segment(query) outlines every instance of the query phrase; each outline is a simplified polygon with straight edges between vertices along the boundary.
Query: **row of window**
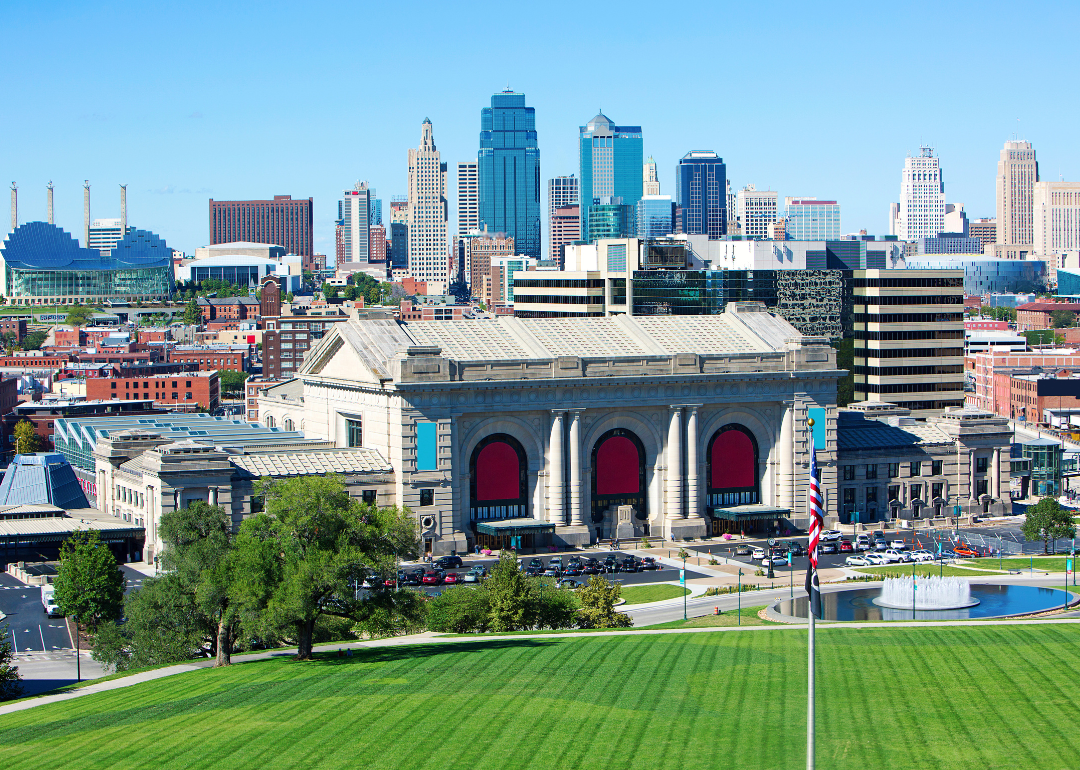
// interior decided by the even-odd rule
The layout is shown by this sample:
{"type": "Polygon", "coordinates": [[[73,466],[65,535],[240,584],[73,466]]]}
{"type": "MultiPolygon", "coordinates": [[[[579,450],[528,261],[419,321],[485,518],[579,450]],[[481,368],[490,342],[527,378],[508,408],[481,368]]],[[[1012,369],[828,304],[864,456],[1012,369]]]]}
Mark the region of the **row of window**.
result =
{"type": "Polygon", "coordinates": [[[920,278],[912,277],[902,278],[852,278],[852,288],[963,288],[963,277],[924,277],[920,278]]]}
{"type": "MultiPolygon", "coordinates": [[[[860,391],[883,394],[894,393],[933,392],[944,392],[962,390],[963,386],[959,381],[934,383],[916,382],[893,384],[859,383],[856,387],[860,391]]],[[[930,408],[922,406],[916,408],[930,408]]]]}
{"type": "Polygon", "coordinates": [[[920,294],[916,295],[886,296],[855,296],[855,304],[876,305],[929,305],[938,304],[963,305],[963,295],[933,295],[920,294]]]}
{"type": "MultiPolygon", "coordinates": [[[[975,457],[975,473],[984,474],[988,472],[990,457],[975,457]]],[[[921,461],[914,461],[907,464],[910,477],[918,477],[923,475],[922,471],[925,463],[921,461]]],[[[852,481],[856,479],[856,469],[860,466],[854,465],[843,465],[842,470],[843,481],[852,481]]],[[[878,464],[870,464],[864,466],[864,478],[871,480],[878,478],[878,464]]],[[[942,475],[943,469],[943,460],[930,460],[930,476],[942,475]]],[[[887,463],[888,478],[899,478],[902,463],[887,463]]]]}
{"type": "MultiPolygon", "coordinates": [[[[910,501],[921,501],[925,503],[931,503],[935,500],[944,499],[945,484],[941,482],[928,484],[909,484],[910,501]],[[924,492],[929,492],[929,498],[924,498],[924,492]]],[[[847,487],[840,490],[842,503],[846,507],[859,505],[861,501],[857,499],[857,487],[847,487]]],[[[875,508],[878,501],[878,488],[874,487],[865,487],[864,503],[869,510],[875,508]]],[[[888,485],[887,490],[887,497],[890,502],[900,500],[901,485],[888,485]]],[[[976,481],[976,498],[989,493],[989,483],[985,479],[976,481]]]]}
{"type": "Polygon", "coordinates": [[[883,313],[877,314],[853,313],[853,323],[960,323],[963,319],[963,313],[883,313]]]}
{"type": "Polygon", "coordinates": [[[856,366],[852,367],[854,373],[859,375],[880,376],[931,375],[958,374],[963,373],[963,365],[946,365],[940,366],[929,365],[925,366],[902,366],[888,367],[856,366]]]}
{"type": "Polygon", "coordinates": [[[525,302],[537,304],[585,304],[587,305],[604,304],[604,297],[600,295],[535,295],[523,294],[521,285],[514,288],[517,302],[525,302]]]}
{"type": "Polygon", "coordinates": [[[964,339],[964,330],[931,330],[877,331],[855,330],[851,336],[857,340],[880,341],[923,340],[929,340],[964,339]]]}
{"type": "Polygon", "coordinates": [[[964,348],[906,348],[884,349],[860,348],[857,355],[869,358],[908,358],[931,357],[964,356],[964,348]]]}

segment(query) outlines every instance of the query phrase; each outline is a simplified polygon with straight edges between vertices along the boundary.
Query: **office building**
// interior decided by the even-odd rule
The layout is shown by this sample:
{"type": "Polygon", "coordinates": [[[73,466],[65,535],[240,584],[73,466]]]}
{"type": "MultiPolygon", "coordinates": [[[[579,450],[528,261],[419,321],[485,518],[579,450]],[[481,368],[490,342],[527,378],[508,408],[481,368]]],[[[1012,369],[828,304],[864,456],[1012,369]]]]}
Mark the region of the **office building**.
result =
{"type": "Polygon", "coordinates": [[[549,179],[548,190],[548,204],[549,212],[562,207],[578,204],[580,191],[577,177],[573,174],[568,176],[560,176],[549,179]]]}
{"type": "Polygon", "coordinates": [[[220,405],[220,393],[219,376],[216,370],[189,372],[178,374],[160,374],[145,376],[130,376],[107,378],[86,378],[86,399],[91,400],[106,400],[115,399],[130,400],[137,397],[152,398],[156,406],[176,411],[191,412],[202,410],[213,411],[220,405]]]}
{"type": "Polygon", "coordinates": [[[969,237],[978,239],[982,247],[980,250],[985,251],[986,247],[995,245],[997,236],[997,221],[993,218],[979,218],[969,223],[969,237]]]}
{"type": "Polygon", "coordinates": [[[479,225],[490,232],[503,233],[514,239],[518,252],[538,260],[542,252],[541,234],[540,163],[535,124],[535,109],[525,106],[525,95],[508,90],[491,96],[491,106],[481,109],[480,149],[478,153],[479,225]]]}
{"type": "Polygon", "coordinates": [[[1039,260],[1019,260],[995,259],[976,251],[963,254],[924,254],[908,256],[905,260],[907,268],[921,270],[940,269],[964,271],[964,292],[968,295],[1027,293],[1045,290],[1048,277],[1047,263],[1039,260]]]}
{"type": "Polygon", "coordinates": [[[962,203],[951,204],[947,203],[945,209],[944,233],[955,236],[970,237],[970,224],[962,203]]]}
{"type": "Polygon", "coordinates": [[[387,261],[387,256],[388,252],[386,234],[386,228],[381,225],[371,225],[369,232],[369,263],[376,264],[385,264],[387,261]]]}
{"type": "MultiPolygon", "coordinates": [[[[772,191],[760,191],[751,183],[738,192],[736,202],[737,212],[741,225],[743,238],[755,240],[772,240],[771,226],[777,221],[778,214],[777,193],[772,191]]],[[[686,228],[686,214],[683,215],[684,231],[686,228]]]]}
{"type": "Polygon", "coordinates": [[[346,262],[367,264],[372,261],[370,257],[371,228],[375,211],[374,201],[375,190],[368,187],[367,182],[357,182],[352,189],[343,192],[343,197],[339,204],[339,225],[342,229],[341,252],[337,256],[337,264],[339,268],[346,262]]]}
{"type": "Polygon", "coordinates": [[[477,162],[459,162],[456,168],[457,202],[457,237],[461,238],[471,232],[480,228],[479,217],[478,166],[477,162]]]}
{"type": "MultiPolygon", "coordinates": [[[[580,229],[582,241],[592,241],[599,237],[590,232],[591,210],[594,204],[625,205],[632,213],[642,195],[644,165],[641,126],[617,126],[600,112],[586,125],[579,128],[580,229]]],[[[609,212],[597,220],[610,233],[612,220],[609,212]]]]}
{"type": "MultiPolygon", "coordinates": [[[[679,232],[690,234],[704,234],[711,238],[719,238],[728,233],[727,220],[730,212],[727,206],[727,196],[728,184],[725,165],[722,159],[713,151],[691,151],[681,158],[676,169],[677,202],[681,225],[679,232]]],[[[775,194],[773,200],[773,220],[775,220],[775,194]]]]}
{"type": "Polygon", "coordinates": [[[469,287],[474,297],[483,297],[485,276],[490,275],[491,266],[493,258],[515,256],[515,242],[513,238],[500,234],[485,234],[469,238],[465,241],[467,250],[465,270],[468,276],[469,287]]]}
{"type": "Polygon", "coordinates": [[[592,240],[632,237],[635,233],[636,225],[636,207],[624,204],[621,198],[615,197],[594,198],[589,210],[589,233],[592,240]]]}
{"type": "Polygon", "coordinates": [[[90,226],[88,247],[99,251],[104,256],[110,256],[113,248],[123,239],[124,235],[133,231],[133,227],[123,228],[121,224],[121,219],[95,219],[90,226]]]}
{"type": "Polygon", "coordinates": [[[644,164],[643,173],[643,196],[656,196],[660,195],[660,186],[657,171],[657,164],[651,155],[644,164]]]}
{"type": "Polygon", "coordinates": [[[913,241],[920,238],[936,236],[945,230],[945,192],[939,157],[934,156],[933,148],[923,146],[918,156],[908,156],[905,161],[899,203],[890,205],[890,234],[898,237],[902,241],[913,241]]]}
{"type": "Polygon", "coordinates": [[[673,234],[674,214],[674,205],[670,196],[656,194],[643,196],[637,203],[636,220],[636,229],[637,237],[645,239],[664,237],[673,234]]]}
{"type": "MultiPolygon", "coordinates": [[[[726,179],[726,207],[725,211],[726,217],[726,234],[737,236],[742,236],[741,222],[739,220],[737,210],[737,195],[732,188],[730,179],[726,179]]],[[[676,232],[684,232],[683,228],[679,227],[676,232]]]]}
{"type": "Polygon", "coordinates": [[[537,260],[521,255],[506,257],[497,257],[492,259],[489,272],[485,279],[485,285],[483,297],[489,307],[499,304],[505,305],[514,303],[514,274],[529,271],[536,271],[537,260]]]}
{"type": "Polygon", "coordinates": [[[1080,183],[1059,181],[1059,182],[1042,181],[1035,183],[1033,190],[1033,253],[1036,258],[1043,259],[1054,274],[1049,279],[1054,283],[1059,283],[1056,273],[1058,268],[1080,268],[1080,183]]]}
{"type": "Polygon", "coordinates": [[[390,225],[390,234],[388,252],[389,267],[394,271],[406,270],[408,266],[408,224],[394,221],[390,225]]]}
{"type": "Polygon", "coordinates": [[[313,255],[313,198],[293,200],[290,195],[275,195],[273,200],[221,201],[209,200],[210,244],[216,244],[243,241],[279,245],[285,248],[287,253],[308,256],[313,255]]]}
{"type": "Polygon", "coordinates": [[[788,197],[785,201],[785,226],[786,238],[792,240],[839,240],[841,236],[840,206],[836,201],[788,197]]]}
{"type": "Polygon", "coordinates": [[[446,193],[446,166],[434,142],[431,119],[424,119],[420,147],[408,151],[408,179],[409,183],[408,204],[408,270],[416,280],[428,283],[432,293],[444,293],[449,283],[449,263],[447,230],[448,212],[446,193]]]}
{"type": "Polygon", "coordinates": [[[564,249],[566,245],[576,242],[580,239],[580,230],[579,205],[575,204],[555,208],[551,217],[549,236],[550,243],[549,252],[549,259],[556,261],[562,266],[564,258],[564,249]]]}
{"type": "Polygon", "coordinates": [[[1034,185],[1040,180],[1035,151],[1029,141],[1006,141],[1000,155],[997,167],[996,188],[997,237],[996,244],[1007,248],[1009,258],[1022,258],[1032,249],[1034,238],[1033,203],[1034,185]]]}
{"type": "Polygon", "coordinates": [[[982,254],[984,250],[981,242],[978,238],[966,237],[958,233],[945,232],[937,236],[916,239],[915,244],[914,255],[933,255],[954,254],[977,255],[982,254]]]}

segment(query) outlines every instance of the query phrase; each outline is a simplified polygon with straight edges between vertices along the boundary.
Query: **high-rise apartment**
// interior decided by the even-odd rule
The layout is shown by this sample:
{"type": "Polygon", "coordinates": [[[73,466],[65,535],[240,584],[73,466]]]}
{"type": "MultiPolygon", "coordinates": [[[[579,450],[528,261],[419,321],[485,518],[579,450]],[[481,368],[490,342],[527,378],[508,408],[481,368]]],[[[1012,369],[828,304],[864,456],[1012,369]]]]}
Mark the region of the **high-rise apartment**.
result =
{"type": "MultiPolygon", "coordinates": [[[[751,183],[738,192],[736,200],[737,214],[740,220],[742,229],[742,235],[746,238],[754,240],[767,240],[772,238],[772,227],[777,221],[778,197],[776,191],[760,191],[751,183]]],[[[684,212],[684,230],[686,226],[686,216],[684,212]]]]}
{"type": "Polygon", "coordinates": [[[550,221],[549,239],[550,237],[549,259],[558,261],[560,268],[564,265],[564,249],[566,245],[576,242],[580,239],[580,233],[579,204],[556,207],[553,211],[550,221]]]}
{"type": "MultiPolygon", "coordinates": [[[[725,165],[722,159],[713,151],[691,151],[681,158],[676,169],[677,203],[680,211],[682,232],[688,234],[704,234],[712,238],[719,238],[727,233],[727,194],[728,188],[725,165]]],[[[775,220],[775,204],[773,208],[775,220]]]]}
{"type": "Polygon", "coordinates": [[[643,173],[643,196],[655,196],[660,195],[660,187],[657,170],[657,164],[651,155],[644,164],[643,173]]]}
{"type": "Polygon", "coordinates": [[[548,206],[550,212],[562,207],[578,204],[580,191],[577,177],[572,174],[568,176],[558,176],[549,180],[548,189],[548,206]]]}
{"type": "Polygon", "coordinates": [[[819,200],[815,198],[800,198],[786,197],[785,202],[786,238],[792,240],[838,240],[841,236],[840,205],[835,201],[819,200]]]}
{"type": "Polygon", "coordinates": [[[313,256],[313,198],[293,200],[290,195],[275,195],[273,200],[221,201],[209,200],[210,245],[243,241],[284,246],[287,253],[305,256],[313,256]]]}
{"type": "MultiPolygon", "coordinates": [[[[643,193],[643,172],[644,166],[642,134],[640,126],[616,126],[603,113],[598,113],[587,125],[579,127],[580,205],[581,239],[585,241],[596,240],[589,229],[591,207],[606,198],[606,206],[618,205],[627,206],[632,213],[643,193]]],[[[597,221],[603,221],[607,230],[612,217],[605,215],[597,221]]]]}
{"type": "Polygon", "coordinates": [[[939,158],[935,156],[931,147],[922,147],[918,156],[910,156],[905,159],[899,204],[892,204],[890,211],[890,234],[895,235],[902,241],[914,241],[920,238],[936,236],[945,230],[945,193],[939,158]]]}
{"type": "Polygon", "coordinates": [[[574,175],[556,177],[549,179],[548,190],[549,242],[548,259],[558,260],[562,259],[562,246],[580,238],[580,220],[572,226],[572,239],[566,240],[570,233],[565,218],[568,214],[568,207],[574,207],[574,216],[580,216],[578,178],[574,175]]]}
{"type": "Polygon", "coordinates": [[[483,297],[485,278],[489,278],[493,258],[515,256],[515,243],[512,237],[493,234],[486,234],[481,236],[466,239],[466,244],[469,251],[467,258],[467,268],[469,275],[469,283],[472,294],[476,297],[483,297]]]}
{"type": "Polygon", "coordinates": [[[1030,249],[1034,241],[1033,212],[1033,198],[1034,184],[1039,181],[1038,165],[1035,151],[1029,141],[1006,141],[999,157],[996,182],[997,244],[1022,249],[1030,249]]]}
{"type": "Polygon", "coordinates": [[[340,236],[336,240],[340,245],[340,252],[337,256],[339,267],[342,262],[361,262],[366,263],[370,261],[370,230],[373,223],[375,192],[373,188],[369,188],[366,182],[357,182],[352,189],[343,191],[343,197],[339,204],[339,219],[338,224],[340,236]]]}
{"type": "Polygon", "coordinates": [[[540,165],[534,108],[525,106],[525,94],[506,91],[491,96],[491,106],[481,110],[480,148],[478,154],[478,192],[479,224],[490,232],[503,232],[514,239],[519,253],[539,260],[542,251],[541,232],[540,165]]]}
{"type": "Polygon", "coordinates": [[[446,193],[446,164],[441,161],[441,156],[434,143],[431,119],[425,118],[422,124],[422,134],[420,147],[408,150],[408,215],[409,271],[416,280],[439,285],[429,288],[429,293],[443,293],[449,283],[449,264],[447,230],[448,212],[446,193]]]}
{"type": "Polygon", "coordinates": [[[457,186],[457,237],[461,238],[472,231],[479,229],[478,178],[478,164],[474,162],[462,162],[457,164],[456,182],[457,186]]]}

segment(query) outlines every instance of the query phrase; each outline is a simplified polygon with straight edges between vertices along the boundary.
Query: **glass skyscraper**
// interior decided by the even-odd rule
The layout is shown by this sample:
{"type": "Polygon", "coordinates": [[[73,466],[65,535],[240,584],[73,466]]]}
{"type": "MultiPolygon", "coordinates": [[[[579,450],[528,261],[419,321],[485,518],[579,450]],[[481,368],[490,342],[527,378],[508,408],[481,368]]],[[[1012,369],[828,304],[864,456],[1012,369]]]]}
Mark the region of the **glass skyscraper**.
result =
{"type": "Polygon", "coordinates": [[[726,234],[728,222],[726,165],[716,153],[711,151],[690,151],[679,161],[676,171],[677,203],[681,211],[682,231],[688,234],[704,234],[711,238],[719,238],[726,234]]]}
{"type": "Polygon", "coordinates": [[[839,240],[841,235],[840,206],[836,201],[826,200],[818,200],[814,198],[787,198],[785,206],[786,228],[787,240],[839,240]]]}
{"type": "MultiPolygon", "coordinates": [[[[580,206],[581,240],[592,243],[598,237],[590,231],[590,208],[604,200],[621,199],[621,203],[634,213],[643,193],[643,174],[644,164],[641,126],[616,126],[600,112],[585,126],[580,127],[580,206]]],[[[632,227],[634,218],[631,212],[630,221],[632,227]]]]}
{"type": "Polygon", "coordinates": [[[504,233],[514,239],[517,253],[537,259],[541,258],[541,228],[540,167],[534,108],[526,107],[524,94],[505,91],[491,96],[491,107],[482,109],[481,118],[480,147],[478,154],[478,186],[479,224],[491,233],[504,233]]]}
{"type": "Polygon", "coordinates": [[[673,204],[670,196],[652,195],[645,195],[637,202],[636,221],[637,237],[644,239],[658,238],[671,235],[673,231],[673,204]]]}

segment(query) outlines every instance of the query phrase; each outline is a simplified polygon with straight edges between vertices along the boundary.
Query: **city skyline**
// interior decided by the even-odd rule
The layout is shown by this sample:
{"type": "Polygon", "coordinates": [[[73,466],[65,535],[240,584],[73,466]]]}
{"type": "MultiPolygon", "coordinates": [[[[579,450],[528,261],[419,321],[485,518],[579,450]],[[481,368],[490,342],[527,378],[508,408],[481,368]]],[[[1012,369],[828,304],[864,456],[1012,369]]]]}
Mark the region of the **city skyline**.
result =
{"type": "MultiPolygon", "coordinates": [[[[907,110],[899,100],[894,117],[868,131],[865,122],[812,120],[824,107],[820,93],[800,95],[785,107],[808,118],[796,132],[784,121],[758,121],[752,113],[733,114],[628,55],[642,43],[636,12],[600,25],[600,12],[584,10],[583,28],[603,29],[594,42],[611,59],[622,57],[631,77],[578,84],[541,73],[539,62],[571,47],[570,40],[550,49],[560,26],[559,8],[543,11],[513,62],[480,64],[479,52],[452,49],[455,30],[465,29],[464,14],[434,7],[420,30],[409,30],[409,44],[426,48],[444,64],[435,71],[395,54],[407,33],[393,27],[394,14],[376,8],[369,23],[387,26],[373,54],[394,63],[390,83],[352,104],[333,93],[334,43],[357,11],[315,9],[297,20],[279,8],[214,7],[218,27],[210,35],[198,23],[198,3],[185,12],[158,8],[115,19],[93,5],[74,12],[12,3],[0,15],[11,34],[8,61],[16,63],[0,75],[11,104],[27,105],[23,118],[0,127],[0,174],[20,187],[20,221],[46,220],[45,182],[56,185],[56,224],[78,236],[82,231],[81,184],[89,178],[96,190],[129,183],[129,221],[189,253],[204,243],[207,199],[314,198],[315,252],[333,254],[335,208],[342,190],[361,177],[387,197],[407,193],[407,175],[400,158],[415,143],[416,126],[427,116],[438,126],[443,160],[453,166],[476,155],[476,111],[505,85],[530,96],[545,159],[541,181],[577,172],[577,128],[600,108],[622,120],[642,124],[645,154],[656,158],[662,190],[670,193],[677,160],[693,148],[710,147],[725,159],[734,190],[751,183],[782,194],[835,199],[844,207],[844,232],[888,233],[887,204],[895,199],[897,169],[922,143],[934,146],[948,175],[949,200],[962,201],[971,218],[994,216],[996,161],[1003,142],[1014,137],[1030,141],[1038,148],[1045,180],[1080,180],[1080,148],[1075,147],[1069,127],[1077,107],[1059,97],[1076,55],[1065,45],[1072,18],[1050,10],[1043,68],[1000,73],[1004,105],[988,118],[985,115],[907,110]],[[255,44],[225,45],[233,31],[246,28],[250,40],[289,28],[305,67],[282,73],[272,86],[240,68],[255,44]],[[124,41],[127,57],[159,58],[159,66],[123,69],[115,56],[85,56],[74,41],[91,38],[105,46],[124,41]],[[103,108],[99,95],[103,83],[114,91],[109,104],[138,106],[161,117],[157,122],[131,120],[135,107],[103,108]],[[295,107],[270,97],[304,85],[295,107]],[[190,47],[191,56],[161,58],[161,50],[190,47]],[[341,144],[340,127],[350,125],[351,142],[341,144]],[[222,72],[240,73],[226,88],[222,72]],[[54,55],[41,57],[45,39],[54,55]]],[[[905,30],[925,23],[926,9],[878,8],[870,19],[855,19],[854,7],[834,4],[832,14],[795,8],[780,35],[787,55],[754,70],[747,87],[774,83],[779,74],[812,53],[820,67],[834,72],[828,102],[845,102],[904,90],[897,86],[914,78],[943,78],[951,64],[972,77],[992,66],[993,54],[979,42],[1006,31],[1007,14],[933,7],[932,18],[940,35],[953,36],[946,58],[912,64],[899,72],[886,53],[891,43],[905,44],[905,30]],[[861,57],[859,67],[850,67],[849,55],[861,57]]],[[[728,41],[734,57],[753,51],[766,40],[749,9],[700,7],[702,32],[688,31],[680,17],[660,18],[649,26],[649,47],[693,46],[712,18],[745,30],[728,41]]],[[[114,218],[119,214],[113,195],[94,196],[92,218],[114,218]]],[[[515,29],[518,11],[493,21],[492,35],[515,29]]]]}

